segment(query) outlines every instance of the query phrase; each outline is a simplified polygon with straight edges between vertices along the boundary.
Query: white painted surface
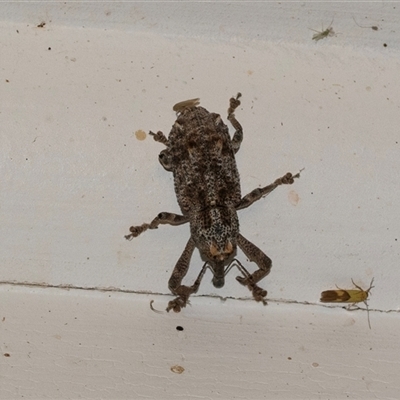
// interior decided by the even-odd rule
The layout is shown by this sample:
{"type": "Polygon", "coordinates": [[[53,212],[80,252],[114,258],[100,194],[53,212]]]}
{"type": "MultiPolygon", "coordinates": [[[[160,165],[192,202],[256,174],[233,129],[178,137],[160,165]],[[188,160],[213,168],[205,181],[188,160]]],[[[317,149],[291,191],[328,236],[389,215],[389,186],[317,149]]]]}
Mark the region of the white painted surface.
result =
{"type": "Polygon", "coordinates": [[[397,314],[374,313],[372,331],[367,328],[366,313],[353,313],[340,309],[330,310],[316,306],[273,304],[267,307],[261,307],[253,302],[197,298],[189,312],[162,315],[152,312],[149,307],[149,299],[155,299],[155,308],[166,300],[160,296],[136,295],[44,289],[31,290],[3,286],[1,290],[2,302],[0,306],[2,346],[0,395],[2,399],[10,398],[159,399],[371,399],[397,399],[399,391],[399,360],[400,344],[398,337],[400,322],[397,314]],[[180,375],[171,371],[176,365],[185,370],[180,375]],[[176,326],[182,327],[184,331],[177,331],[176,326]]]}
{"type": "MultiPolygon", "coordinates": [[[[257,352],[260,342],[277,334],[272,350],[292,346],[298,332],[289,327],[303,325],[305,347],[326,355],[330,363],[344,365],[348,377],[358,364],[372,375],[382,373],[382,387],[356,386],[350,397],[395,398],[393,383],[383,375],[400,372],[392,354],[377,345],[381,365],[375,369],[367,363],[368,351],[359,359],[355,342],[369,350],[368,339],[383,334],[388,348],[398,346],[398,314],[380,313],[399,309],[400,195],[399,123],[400,111],[398,8],[395,3],[164,3],[3,3],[0,28],[0,136],[0,240],[1,282],[18,284],[61,285],[168,294],[167,281],[188,237],[188,227],[162,226],[128,243],[123,237],[131,225],[150,221],[160,211],[179,212],[173,189],[172,176],[161,168],[156,157],[163,146],[151,140],[138,141],[134,131],[162,130],[167,134],[174,120],[173,103],[199,96],[204,107],[225,116],[229,97],[242,91],[242,105],[236,114],[244,129],[244,140],[237,158],[244,194],[285,174],[304,168],[301,179],[240,212],[241,232],[273,258],[273,271],[262,283],[272,300],[268,308],[249,302],[232,301],[233,307],[222,306],[219,300],[196,297],[181,316],[154,316],[155,321],[206,321],[194,329],[213,338],[233,334],[224,345],[224,355],[245,338],[247,345],[236,352],[238,359],[257,352]],[[317,303],[321,291],[335,286],[351,288],[351,278],[366,288],[373,276],[376,284],[370,300],[372,331],[368,331],[364,312],[350,314],[316,305],[281,304],[289,301],[317,303]],[[236,332],[233,310],[238,307],[254,331],[261,317],[279,321],[282,331],[248,337],[248,332],[236,332]],[[337,35],[314,43],[311,28],[328,27],[330,21],[337,35]],[[340,319],[356,318],[361,320],[343,335],[340,319]],[[363,26],[378,25],[379,31],[357,26],[353,17],[363,26]],[[338,341],[326,347],[326,334],[338,341]],[[320,330],[310,329],[312,314],[320,330]]],[[[212,374],[204,374],[200,383],[180,383],[170,394],[231,398],[230,387],[239,379],[230,371],[266,370],[284,398],[337,398],[341,372],[329,374],[329,384],[309,395],[310,380],[303,384],[300,370],[292,371],[299,386],[285,387],[276,371],[287,371],[287,358],[277,368],[260,364],[254,369],[224,360],[216,369],[215,348],[206,352],[196,340],[184,350],[186,358],[192,349],[198,354],[197,367],[204,371],[210,363],[212,374]],[[215,392],[199,390],[215,376],[215,392]]],[[[106,335],[132,340],[153,316],[142,297],[134,293],[120,297],[107,311],[117,319],[106,335]],[[126,300],[138,313],[121,317],[117,311],[126,300]]],[[[40,318],[44,300],[63,305],[66,292],[35,292],[4,286],[2,305],[16,317],[13,323],[30,325],[40,318]],[[18,313],[25,294],[31,303],[26,315],[18,313]]],[[[88,339],[101,326],[91,309],[105,296],[92,291],[76,293],[89,317],[79,330],[88,339]]],[[[248,290],[237,284],[231,272],[223,289],[214,289],[207,274],[198,295],[249,298],[248,290]]],[[[30,397],[55,397],[51,388],[43,384],[55,361],[53,352],[41,366],[43,375],[30,397]]],[[[0,393],[4,398],[29,394],[29,367],[26,379],[0,393]]],[[[258,374],[246,377],[238,386],[258,398],[256,385],[267,385],[258,374]]],[[[139,394],[156,398],[155,384],[141,380],[158,375],[146,370],[139,383],[148,389],[139,394]]],[[[79,388],[67,394],[75,376],[66,365],[63,371],[70,375],[60,397],[78,396],[79,388]]],[[[187,281],[196,277],[201,260],[195,254],[187,281]]],[[[109,357],[97,355],[126,370],[117,353],[109,357]]],[[[127,392],[110,391],[108,397],[134,397],[127,392]]],[[[99,399],[106,392],[94,391],[83,395],[99,399]]],[[[172,362],[162,349],[169,345],[158,347],[159,357],[172,362]]],[[[159,308],[164,308],[170,297],[159,297],[159,308]]],[[[154,332],[157,338],[167,330],[163,324],[154,332]]],[[[141,344],[144,363],[152,357],[141,344]]],[[[269,330],[272,322],[264,322],[259,332],[269,330]]],[[[43,327],[44,345],[52,342],[43,327]]],[[[17,345],[12,336],[3,346],[17,345]]],[[[63,309],[54,324],[62,324],[63,309]]],[[[238,257],[251,269],[241,253],[238,257]]]]}

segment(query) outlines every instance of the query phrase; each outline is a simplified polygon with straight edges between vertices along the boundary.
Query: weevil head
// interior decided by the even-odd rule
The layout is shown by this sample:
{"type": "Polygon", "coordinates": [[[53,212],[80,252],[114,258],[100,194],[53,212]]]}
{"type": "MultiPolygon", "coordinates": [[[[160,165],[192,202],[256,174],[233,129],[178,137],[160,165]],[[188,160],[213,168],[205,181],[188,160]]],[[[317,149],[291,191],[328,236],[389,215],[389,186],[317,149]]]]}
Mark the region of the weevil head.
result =
{"type": "Polygon", "coordinates": [[[223,238],[218,244],[214,239],[210,244],[208,249],[208,255],[207,253],[208,258],[216,263],[222,262],[230,258],[236,248],[236,245],[234,246],[229,238],[223,238]]]}
{"type": "MultiPolygon", "coordinates": [[[[235,208],[221,207],[214,207],[196,214],[195,218],[191,222],[191,230],[192,236],[201,254],[202,258],[214,265],[220,264],[224,265],[236,253],[237,239],[239,232],[239,227],[237,214],[235,208]]],[[[215,281],[214,286],[219,284],[215,281]]]]}

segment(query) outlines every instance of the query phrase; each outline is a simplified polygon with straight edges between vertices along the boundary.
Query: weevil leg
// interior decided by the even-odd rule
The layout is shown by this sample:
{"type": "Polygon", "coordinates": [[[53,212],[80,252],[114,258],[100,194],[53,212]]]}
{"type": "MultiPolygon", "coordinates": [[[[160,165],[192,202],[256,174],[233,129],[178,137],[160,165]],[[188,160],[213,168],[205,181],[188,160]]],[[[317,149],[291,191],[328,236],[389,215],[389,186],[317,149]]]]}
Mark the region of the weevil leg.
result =
{"type": "Polygon", "coordinates": [[[190,238],[181,256],[175,266],[168,283],[169,288],[171,292],[179,297],[169,302],[166,311],[170,312],[171,308],[175,312],[180,312],[182,308],[186,307],[186,305],[191,294],[197,292],[202,279],[207,268],[207,263],[205,263],[201,271],[193,285],[189,287],[181,284],[188,271],[190,262],[195,246],[194,239],[190,238]]]}
{"type": "MultiPolygon", "coordinates": [[[[253,295],[257,301],[261,301],[264,305],[267,305],[267,301],[263,298],[268,294],[265,290],[261,288],[253,282],[251,285],[250,290],[252,291],[253,295]],[[265,291],[265,296],[264,294],[265,291]]],[[[252,280],[251,275],[245,267],[236,259],[234,259],[231,265],[237,267],[239,271],[243,274],[245,280],[246,279],[252,280]]],[[[241,284],[244,278],[240,276],[236,278],[241,284]]]]}
{"type": "Polygon", "coordinates": [[[128,235],[124,235],[127,240],[131,240],[135,237],[139,236],[142,233],[148,229],[157,229],[159,224],[167,224],[175,226],[183,224],[189,222],[189,217],[181,215],[167,212],[161,212],[152,220],[150,224],[146,223],[139,226],[131,226],[129,230],[132,232],[128,235]]]}
{"type": "Polygon", "coordinates": [[[240,276],[236,277],[237,281],[243,285],[247,286],[252,292],[254,299],[257,301],[265,302],[264,298],[267,294],[267,291],[263,289],[256,285],[259,281],[269,274],[272,266],[272,262],[270,258],[256,246],[245,238],[240,234],[239,234],[237,243],[240,249],[241,249],[251,262],[255,262],[259,268],[253,274],[249,274],[243,266],[240,270],[246,276],[244,277],[240,276]]]}
{"type": "Polygon", "coordinates": [[[238,93],[235,99],[233,96],[230,100],[230,106],[228,110],[228,119],[231,123],[235,130],[235,131],[234,135],[232,139],[232,146],[235,153],[239,151],[241,143],[243,139],[243,132],[241,124],[238,122],[234,114],[235,109],[241,104],[239,98],[241,97],[241,93],[238,93]]]}
{"type": "Polygon", "coordinates": [[[270,193],[279,186],[285,184],[292,184],[296,178],[300,177],[300,172],[294,175],[288,172],[282,177],[275,180],[275,182],[269,185],[262,188],[257,188],[252,191],[243,197],[240,202],[236,207],[236,211],[237,210],[243,209],[248,207],[256,201],[263,197],[264,197],[270,193]]]}
{"type": "Polygon", "coordinates": [[[153,136],[153,139],[158,142],[162,143],[166,146],[168,146],[168,140],[166,136],[165,136],[163,132],[159,131],[156,133],[155,133],[151,131],[150,130],[149,135],[153,136]]]}

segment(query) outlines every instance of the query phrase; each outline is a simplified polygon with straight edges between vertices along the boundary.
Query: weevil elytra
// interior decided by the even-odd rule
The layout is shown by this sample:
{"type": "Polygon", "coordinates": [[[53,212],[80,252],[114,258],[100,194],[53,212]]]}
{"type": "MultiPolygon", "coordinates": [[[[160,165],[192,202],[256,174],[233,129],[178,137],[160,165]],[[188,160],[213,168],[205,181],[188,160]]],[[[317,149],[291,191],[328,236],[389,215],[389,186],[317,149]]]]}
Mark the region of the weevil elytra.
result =
{"type": "Polygon", "coordinates": [[[243,136],[242,126],[235,117],[234,111],[240,104],[240,92],[235,98],[231,98],[227,117],[235,130],[231,140],[228,129],[219,114],[209,112],[199,105],[199,99],[186,100],[175,105],[172,109],[177,112],[177,118],[167,138],[160,130],[156,133],[150,132],[154,139],[167,147],[159,155],[159,161],[166,170],[173,173],[176,196],[183,215],[161,212],[149,223],[130,227],[130,234],[125,236],[128,241],[149,229],[156,229],[161,224],[179,225],[189,223],[191,235],[182,254],[176,264],[168,283],[169,289],[179,297],[169,302],[167,309],[179,312],[188,302],[189,296],[197,291],[207,268],[213,272],[213,285],[219,289],[224,285],[226,272],[235,264],[243,275],[236,278],[242,285],[249,287],[255,300],[263,302],[268,292],[256,284],[269,274],[272,264],[271,259],[256,246],[240,234],[237,211],[248,207],[256,201],[272,192],[277,187],[284,184],[291,184],[301,175],[288,173],[271,184],[264,187],[255,189],[242,198],[241,194],[240,181],[235,159],[235,154],[239,151],[243,136]],[[188,271],[191,256],[197,246],[205,263],[193,285],[189,286],[182,285],[182,281],[188,271]],[[238,246],[250,261],[254,261],[259,268],[251,274],[233,262],[238,246]]]}
{"type": "Polygon", "coordinates": [[[344,303],[352,303],[353,307],[356,303],[363,302],[366,306],[368,314],[368,321],[370,329],[369,312],[367,300],[369,295],[370,290],[374,287],[373,284],[374,278],[372,278],[369,289],[365,290],[359,286],[354,283],[353,279],[351,279],[352,283],[358,289],[342,289],[337,286],[337,290],[322,291],[320,301],[327,303],[333,303],[337,302],[344,303]]]}

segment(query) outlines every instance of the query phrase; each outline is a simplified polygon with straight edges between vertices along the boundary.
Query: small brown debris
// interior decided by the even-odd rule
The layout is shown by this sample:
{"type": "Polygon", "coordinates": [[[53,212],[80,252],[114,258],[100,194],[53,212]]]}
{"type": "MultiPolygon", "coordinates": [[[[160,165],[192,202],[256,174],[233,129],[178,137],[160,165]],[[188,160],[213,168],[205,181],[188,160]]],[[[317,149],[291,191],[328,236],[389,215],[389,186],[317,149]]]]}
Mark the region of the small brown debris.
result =
{"type": "Polygon", "coordinates": [[[183,367],[178,365],[175,365],[171,367],[170,370],[174,373],[178,374],[182,374],[184,372],[184,368],[183,367]]]}

